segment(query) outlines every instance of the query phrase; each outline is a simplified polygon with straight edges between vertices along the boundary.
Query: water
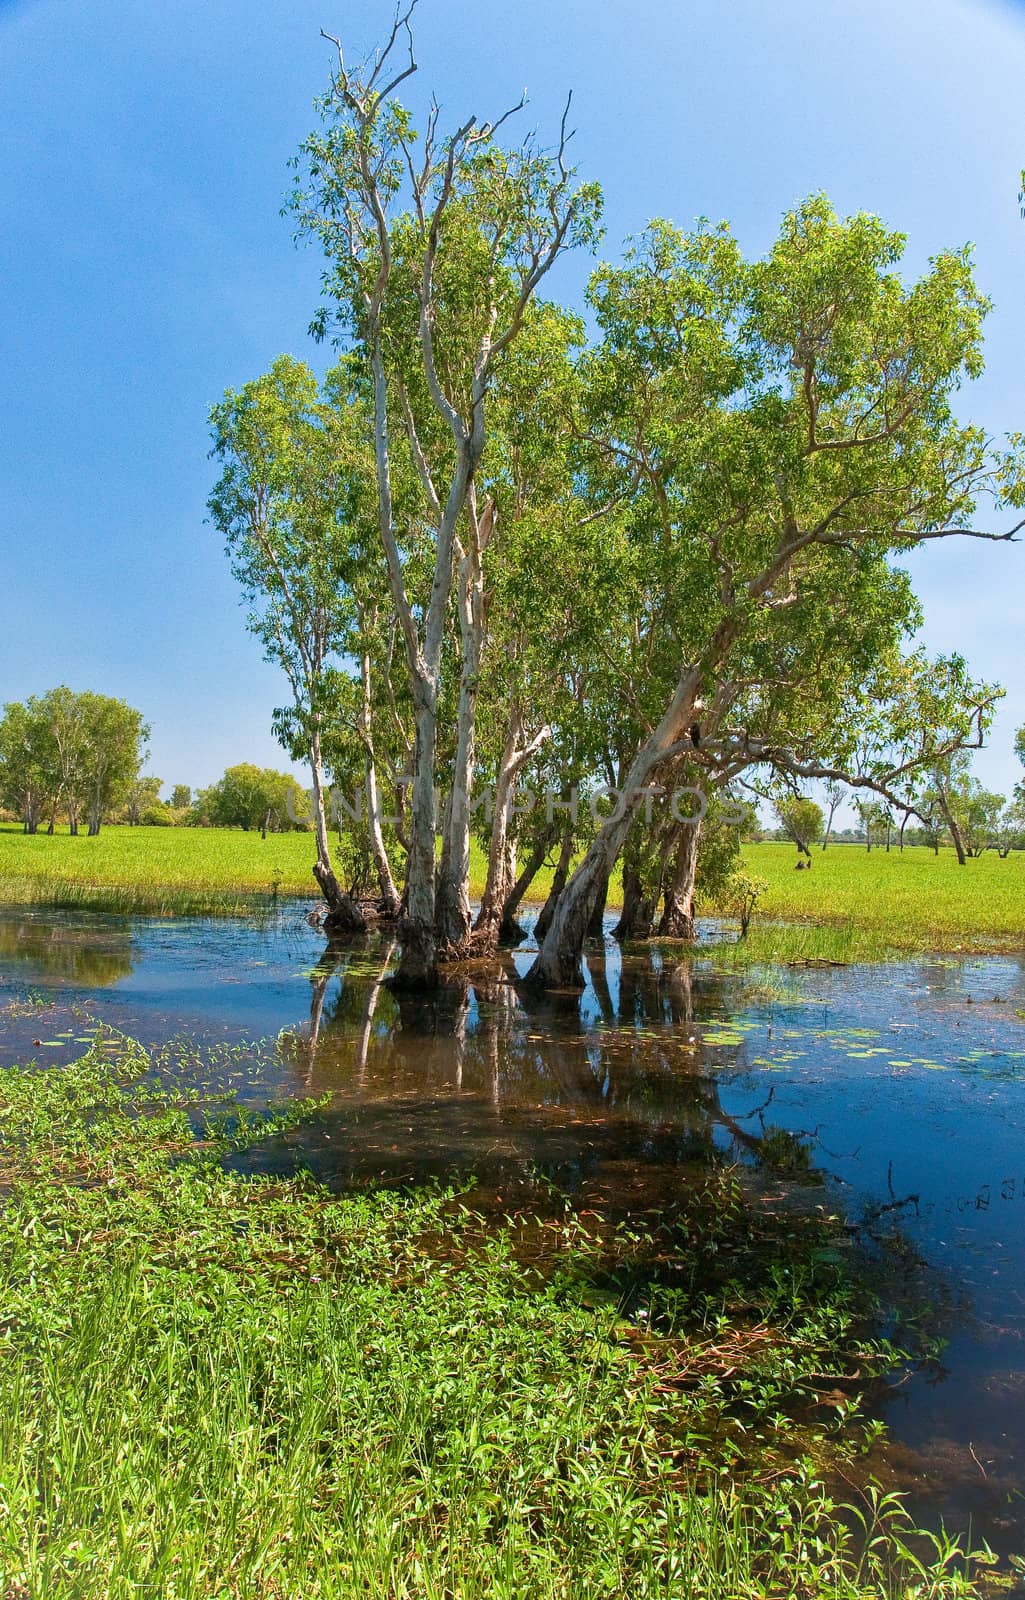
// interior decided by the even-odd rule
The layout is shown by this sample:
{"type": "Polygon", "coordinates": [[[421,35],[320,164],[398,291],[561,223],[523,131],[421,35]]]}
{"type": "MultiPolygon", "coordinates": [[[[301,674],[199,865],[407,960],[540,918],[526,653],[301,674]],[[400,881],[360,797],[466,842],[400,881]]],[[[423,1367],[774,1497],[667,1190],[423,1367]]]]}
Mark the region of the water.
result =
{"type": "Polygon", "coordinates": [[[382,983],[391,951],[387,944],[325,956],[322,938],[291,908],[266,921],[162,921],[14,908],[0,912],[0,1062],[72,1060],[101,1021],[151,1044],[182,1034],[205,1047],[213,1079],[255,1104],[298,1094],[331,1095],[329,1111],[262,1148],[252,1162],[267,1171],[306,1165],[334,1187],[476,1173],[481,1197],[501,1209],[526,1208],[554,1183],[581,1202],[634,1210],[657,1205],[716,1151],[761,1166],[773,1128],[799,1135],[829,1185],[829,1198],[878,1233],[897,1231],[930,1268],[949,1340],[938,1366],[906,1377],[882,1401],[892,1437],[875,1464],[914,1492],[914,1508],[985,1536],[1004,1553],[1025,1549],[1025,1021],[1025,958],[1006,957],[799,972],[774,997],[748,979],[718,975],[700,953],[684,961],[669,946],[622,958],[614,946],[592,953],[583,997],[558,996],[525,1010],[514,981],[532,959],[530,947],[453,984],[428,1001],[398,1001],[382,983]]]}

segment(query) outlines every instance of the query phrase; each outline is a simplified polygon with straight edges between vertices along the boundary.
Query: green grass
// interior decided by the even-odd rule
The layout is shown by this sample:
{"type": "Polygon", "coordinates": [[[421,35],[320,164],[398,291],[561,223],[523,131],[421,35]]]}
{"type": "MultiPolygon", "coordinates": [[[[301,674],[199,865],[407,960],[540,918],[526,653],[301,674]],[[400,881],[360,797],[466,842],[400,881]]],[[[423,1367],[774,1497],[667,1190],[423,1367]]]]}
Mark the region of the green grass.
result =
{"type": "MultiPolygon", "coordinates": [[[[239,830],[116,826],[104,828],[98,838],[70,837],[65,830],[27,837],[16,824],[0,825],[0,903],[29,903],[159,915],[242,915],[264,906],[274,895],[320,897],[311,872],[316,850],[311,834],[297,832],[260,837],[259,833],[239,830]]],[[[474,841],[471,859],[471,892],[476,898],[483,892],[487,859],[474,841]]],[[[531,892],[543,900],[551,883],[551,869],[540,871],[531,892]]]]}
{"type": "Polygon", "coordinates": [[[224,1158],[262,1130],[228,1105],[196,1146],[173,1080],[127,1040],[107,1038],[76,1066],[46,1071],[10,1069],[0,1079],[0,1497],[0,1592],[10,1600],[351,1600],[675,1597],[703,1600],[967,1595],[986,1564],[963,1560],[950,1540],[914,1536],[893,1497],[868,1496],[851,1526],[826,1492],[817,1464],[845,1449],[838,1424],[797,1421],[821,1385],[849,1393],[847,1448],[857,1448],[857,1383],[895,1358],[866,1332],[867,1303],[835,1225],[822,1215],[774,1216],[746,1205],[732,1175],[719,1171],[649,1233],[568,1212],[492,1228],[440,1192],[332,1197],[308,1180],[251,1180],[225,1169],[224,1158]]]}
{"type": "Polygon", "coordinates": [[[792,846],[770,842],[744,845],[744,868],[768,881],[769,890],[759,902],[752,928],[752,948],[759,940],[769,959],[810,959],[873,960],[891,951],[1019,950],[1025,947],[1025,852],[1016,852],[1003,861],[992,851],[960,868],[952,850],[906,849],[902,854],[841,844],[814,850],[812,871],[795,872],[796,850],[792,846]],[[819,925],[818,932],[808,926],[768,931],[766,921],[819,925]]]}
{"type": "MultiPolygon", "coordinates": [[[[952,852],[917,848],[888,853],[841,844],[814,851],[812,872],[795,873],[796,850],[787,844],[745,844],[744,867],[769,881],[769,889],[757,908],[745,961],[876,960],[894,951],[945,950],[1000,950],[1025,948],[1025,852],[1016,852],[1003,862],[992,851],[960,868],[952,852]]],[[[106,828],[97,839],[56,834],[25,837],[15,825],[0,826],[0,902],[46,904],[154,914],[244,914],[265,905],[274,894],[317,897],[312,878],[313,839],[303,832],[269,836],[215,829],[106,828]]],[[[483,855],[475,843],[471,867],[471,893],[480,895],[485,871],[483,855]]],[[[546,868],[534,882],[533,897],[544,899],[552,876],[546,868]]]]}
{"type": "Polygon", "coordinates": [[[176,828],[106,827],[97,838],[71,837],[65,832],[27,837],[10,825],[0,828],[0,900],[12,903],[36,903],[155,914],[229,914],[251,910],[274,894],[316,896],[311,868],[316,855],[312,836],[304,833],[273,834],[263,841],[258,832],[176,828]]]}

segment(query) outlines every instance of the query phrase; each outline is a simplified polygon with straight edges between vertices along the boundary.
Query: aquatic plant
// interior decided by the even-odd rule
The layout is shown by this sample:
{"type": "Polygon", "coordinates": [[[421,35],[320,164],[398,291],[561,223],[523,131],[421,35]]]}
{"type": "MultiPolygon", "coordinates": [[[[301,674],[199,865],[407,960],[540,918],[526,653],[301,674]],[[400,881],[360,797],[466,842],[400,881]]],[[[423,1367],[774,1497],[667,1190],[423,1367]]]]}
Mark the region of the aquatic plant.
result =
{"type": "MultiPolygon", "coordinates": [[[[809,1405],[824,1372],[833,1384],[894,1359],[866,1330],[864,1299],[825,1218],[752,1218],[734,1177],[714,1173],[695,1207],[636,1224],[568,1213],[487,1225],[450,1191],[331,1196],[307,1178],[260,1180],[224,1168],[227,1152],[278,1130],[280,1115],[207,1124],[198,1143],[175,1084],[139,1046],[124,1038],[62,1070],[11,1070],[0,1078],[1,1181],[8,1197],[0,1216],[0,1585],[22,1600],[126,1600],[143,1592],[169,1600],[366,1596],[702,1597],[968,1595],[988,1563],[943,1536],[916,1535],[898,1501],[878,1494],[846,1512],[827,1488],[822,1466],[843,1444],[834,1409],[823,1423],[809,1405]]],[[[854,1416],[859,1383],[847,1381],[854,1416]]]]}

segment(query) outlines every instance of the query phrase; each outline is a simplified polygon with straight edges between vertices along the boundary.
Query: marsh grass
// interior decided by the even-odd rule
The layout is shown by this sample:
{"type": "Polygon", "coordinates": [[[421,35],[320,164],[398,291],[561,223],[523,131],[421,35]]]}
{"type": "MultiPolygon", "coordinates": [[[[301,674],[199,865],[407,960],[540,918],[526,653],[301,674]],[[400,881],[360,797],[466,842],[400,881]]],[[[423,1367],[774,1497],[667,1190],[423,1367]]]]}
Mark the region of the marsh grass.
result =
{"type": "MultiPolygon", "coordinates": [[[[312,875],[315,847],[311,833],[270,834],[265,841],[258,832],[197,828],[106,827],[98,838],[70,837],[66,831],[26,837],[17,826],[0,824],[0,903],[33,904],[130,914],[243,916],[266,911],[282,898],[301,897],[316,901],[319,893],[312,875]]],[[[487,862],[475,841],[471,861],[471,893],[477,898],[483,891],[487,862]]],[[[543,869],[535,882],[534,895],[545,898],[551,881],[551,869],[543,869]]]]}
{"type": "MultiPolygon", "coordinates": [[[[838,844],[813,852],[813,871],[794,873],[794,847],[770,842],[743,846],[745,868],[768,881],[768,891],[758,905],[748,943],[731,958],[738,965],[760,959],[874,961],[894,952],[1012,950],[1025,949],[1025,852],[1016,852],[1002,862],[993,851],[959,868],[952,851],[918,848],[889,852],[838,844]]],[[[305,833],[270,835],[216,829],[107,827],[96,840],[66,835],[25,837],[14,825],[0,826],[0,902],[159,915],[249,915],[263,913],[283,897],[317,898],[312,876],[313,840],[305,833]]],[[[476,841],[471,852],[471,894],[481,895],[486,865],[476,841]]],[[[551,868],[540,872],[531,890],[535,900],[544,900],[551,883],[551,868]]],[[[620,884],[615,878],[610,891],[610,909],[620,904],[620,884]]],[[[713,901],[698,908],[709,916],[720,910],[713,901]]]]}
{"type": "Polygon", "coordinates": [[[880,929],[841,921],[835,923],[787,922],[753,921],[747,938],[742,941],[728,935],[702,945],[701,954],[711,956],[714,965],[724,970],[746,970],[757,968],[775,972],[778,978],[788,970],[819,966],[877,963],[910,953],[896,947],[880,929]]]}
{"type": "Polygon", "coordinates": [[[984,1568],[947,1540],[912,1537],[899,1503],[879,1495],[845,1518],[822,1485],[821,1461],[845,1447],[836,1427],[806,1414],[817,1384],[883,1368],[896,1356],[867,1332],[868,1303],[827,1218],[752,1218],[730,1173],[713,1173],[693,1205],[639,1227],[570,1212],[488,1226],[455,1196],[437,1191],[331,1196],[308,1180],[250,1179],[224,1166],[228,1152],[275,1129],[278,1118],[214,1121],[197,1144],[186,1111],[136,1044],[106,1046],[66,1069],[13,1069],[0,1077],[0,1496],[0,1590],[7,1600],[296,1600],[512,1597],[671,1596],[729,1600],[769,1596],[965,1595],[984,1568]]]}
{"type": "Polygon", "coordinates": [[[835,932],[850,953],[837,959],[876,960],[875,951],[992,951],[1025,949],[1025,852],[1016,851],[1003,861],[992,851],[960,867],[952,850],[944,849],[937,855],[923,846],[892,852],[834,843],[825,851],[813,850],[813,870],[795,873],[796,852],[792,846],[770,842],[743,846],[745,867],[768,881],[769,889],[757,907],[753,929],[766,921],[813,924],[835,932]]]}

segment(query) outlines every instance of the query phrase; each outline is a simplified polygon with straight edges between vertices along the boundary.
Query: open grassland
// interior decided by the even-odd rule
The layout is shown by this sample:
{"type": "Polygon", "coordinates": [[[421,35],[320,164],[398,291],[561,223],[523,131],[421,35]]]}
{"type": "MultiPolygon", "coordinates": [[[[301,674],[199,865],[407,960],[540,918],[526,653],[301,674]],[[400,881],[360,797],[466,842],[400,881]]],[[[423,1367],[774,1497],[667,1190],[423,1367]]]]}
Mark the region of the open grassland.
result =
{"type": "MultiPolygon", "coordinates": [[[[66,830],[26,837],[15,824],[0,825],[0,903],[32,903],[159,915],[244,914],[275,896],[320,896],[311,872],[316,850],[312,834],[303,831],[269,835],[265,840],[255,831],[198,828],[106,827],[97,838],[70,837],[66,830]]],[[[479,897],[485,885],[486,859],[476,842],[472,848],[471,893],[479,897]]],[[[551,881],[551,869],[542,869],[535,880],[533,895],[545,898],[551,881]]]]}
{"type": "Polygon", "coordinates": [[[850,845],[830,845],[826,851],[814,849],[812,871],[795,872],[796,851],[792,845],[769,842],[744,846],[744,868],[767,881],[770,888],[759,902],[750,942],[753,949],[775,947],[780,959],[877,959],[888,951],[1025,949],[1025,853],[1016,852],[1003,861],[992,851],[960,868],[952,850],[942,849],[938,856],[926,847],[887,852],[850,845]],[[778,931],[763,926],[769,920],[793,925],[778,931]]]}
{"type": "Polygon", "coordinates": [[[118,1035],[97,1035],[83,1061],[60,1069],[0,1073],[0,1357],[0,1592],[12,1600],[350,1600],[484,1600],[645,1600],[856,1600],[979,1595],[988,1569],[943,1536],[913,1535],[897,1500],[869,1492],[845,1517],[824,1488],[823,1466],[847,1467],[872,1433],[857,1411],[865,1379],[895,1365],[899,1353],[871,1333],[878,1315],[837,1218],[751,1206],[729,1170],[714,1169],[646,1230],[567,1209],[490,1225],[436,1190],[334,1197],[307,1178],[248,1178],[224,1164],[262,1136],[317,1110],[296,1105],[264,1122],[225,1104],[194,1143],[186,1078],[118,1035]],[[816,1402],[842,1385],[844,1406],[816,1402]]]}
{"type": "Polygon", "coordinates": [[[65,832],[27,837],[15,827],[0,828],[0,901],[89,907],[105,910],[162,914],[224,913],[244,912],[272,895],[317,895],[312,873],[316,845],[311,834],[295,832],[269,835],[265,841],[257,831],[119,826],[104,828],[98,838],[71,837],[65,832]]]}
{"type": "MultiPolygon", "coordinates": [[[[947,950],[1009,950],[1025,948],[1025,852],[1001,860],[992,851],[960,868],[952,851],[917,848],[889,852],[839,844],[813,852],[813,870],[795,873],[796,850],[786,843],[745,844],[744,868],[769,882],[768,892],[760,899],[744,960],[881,959],[890,951],[947,950]]],[[[313,838],[304,832],[273,835],[214,829],[106,828],[97,839],[66,835],[25,837],[17,827],[0,827],[0,902],[50,904],[153,914],[246,913],[276,895],[317,897],[312,878],[313,838]]],[[[472,856],[472,893],[481,893],[486,864],[476,844],[472,856]]],[[[543,899],[550,885],[551,870],[543,870],[533,884],[532,898],[543,899]]],[[[609,905],[619,901],[615,883],[609,905]]]]}

